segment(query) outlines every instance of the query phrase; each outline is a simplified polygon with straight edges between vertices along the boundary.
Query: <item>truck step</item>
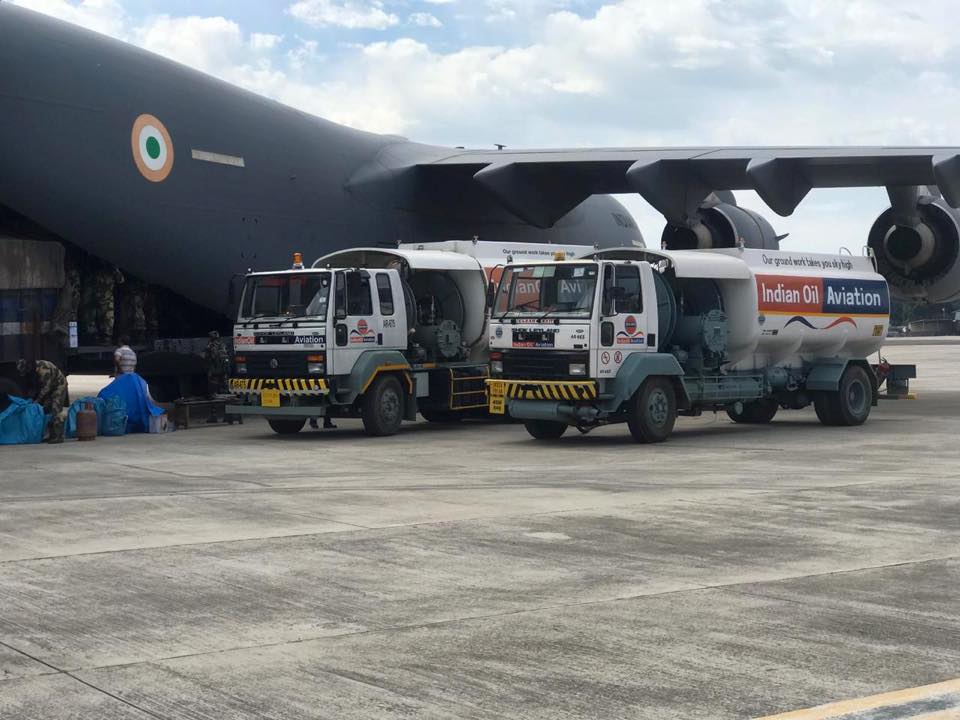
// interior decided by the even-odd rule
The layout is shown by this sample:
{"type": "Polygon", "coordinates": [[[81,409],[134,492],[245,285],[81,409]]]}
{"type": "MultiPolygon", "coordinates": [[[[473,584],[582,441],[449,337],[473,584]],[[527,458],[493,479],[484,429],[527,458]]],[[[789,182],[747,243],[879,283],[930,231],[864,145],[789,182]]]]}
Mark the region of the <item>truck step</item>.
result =
{"type": "Polygon", "coordinates": [[[489,378],[489,371],[486,365],[471,367],[451,368],[449,382],[450,391],[449,404],[450,409],[460,410],[465,409],[487,407],[487,393],[485,381],[489,378]]]}

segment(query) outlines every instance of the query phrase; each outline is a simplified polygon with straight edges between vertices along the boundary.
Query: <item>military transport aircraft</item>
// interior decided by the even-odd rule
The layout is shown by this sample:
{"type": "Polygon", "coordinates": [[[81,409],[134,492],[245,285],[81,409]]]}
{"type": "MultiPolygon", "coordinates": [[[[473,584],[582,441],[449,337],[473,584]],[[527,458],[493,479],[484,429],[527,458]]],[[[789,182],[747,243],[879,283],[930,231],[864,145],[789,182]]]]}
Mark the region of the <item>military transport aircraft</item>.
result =
{"type": "Polygon", "coordinates": [[[262,269],[285,265],[293,248],[312,258],[346,246],[457,239],[621,245],[643,242],[630,214],[609,193],[637,192],[666,217],[661,243],[669,248],[734,246],[775,248],[779,240],[763,216],[735,205],[730,190],[753,189],[776,214],[789,215],[813,187],[887,186],[892,205],[865,233],[883,274],[901,295],[944,302],[960,295],[960,177],[960,148],[738,147],[487,150],[451,149],[353,130],[274,102],[127,44],[0,1],[0,204],[97,256],[213,310],[226,310],[230,278],[252,267],[262,269]]]}

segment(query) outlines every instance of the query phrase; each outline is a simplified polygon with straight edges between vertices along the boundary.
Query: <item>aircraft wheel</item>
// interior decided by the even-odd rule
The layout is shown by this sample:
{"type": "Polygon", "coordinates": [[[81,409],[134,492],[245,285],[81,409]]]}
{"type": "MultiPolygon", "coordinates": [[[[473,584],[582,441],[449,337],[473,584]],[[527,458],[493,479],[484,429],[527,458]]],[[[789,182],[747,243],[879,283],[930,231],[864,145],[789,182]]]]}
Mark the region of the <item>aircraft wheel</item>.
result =
{"type": "Polygon", "coordinates": [[[727,413],[731,420],[737,423],[748,424],[766,424],[771,422],[777,413],[780,405],[775,401],[770,398],[742,403],[744,409],[738,414],[732,406],[727,408],[727,413]]]}
{"type": "Polygon", "coordinates": [[[365,431],[370,436],[378,437],[394,435],[398,432],[403,418],[403,391],[399,380],[394,375],[381,375],[373,384],[363,398],[362,419],[365,431]]]}
{"type": "Polygon", "coordinates": [[[282,435],[291,435],[299,433],[305,424],[305,419],[268,419],[268,424],[275,433],[282,435]]]}
{"type": "Polygon", "coordinates": [[[546,420],[525,420],[524,425],[526,430],[533,438],[541,440],[553,440],[558,439],[563,436],[569,426],[566,423],[546,420]]]}
{"type": "Polygon", "coordinates": [[[665,441],[673,431],[677,416],[676,395],[673,385],[668,379],[661,377],[653,377],[647,379],[632,399],[627,416],[628,425],[633,438],[639,443],[657,443],[665,441]]]}

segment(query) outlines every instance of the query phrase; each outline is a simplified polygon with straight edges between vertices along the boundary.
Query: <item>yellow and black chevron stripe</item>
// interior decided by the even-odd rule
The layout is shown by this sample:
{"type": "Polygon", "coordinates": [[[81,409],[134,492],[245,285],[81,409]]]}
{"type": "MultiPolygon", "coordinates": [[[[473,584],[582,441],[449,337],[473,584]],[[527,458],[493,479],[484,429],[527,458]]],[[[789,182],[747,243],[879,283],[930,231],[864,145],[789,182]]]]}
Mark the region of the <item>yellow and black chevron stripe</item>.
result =
{"type": "Polygon", "coordinates": [[[488,386],[490,397],[499,397],[517,399],[534,400],[589,401],[597,398],[597,386],[595,381],[555,381],[490,379],[486,381],[488,386]]]}
{"type": "Polygon", "coordinates": [[[326,380],[321,378],[285,378],[281,379],[259,378],[230,378],[230,390],[239,392],[269,389],[276,389],[291,392],[327,392],[329,388],[326,380]]]}

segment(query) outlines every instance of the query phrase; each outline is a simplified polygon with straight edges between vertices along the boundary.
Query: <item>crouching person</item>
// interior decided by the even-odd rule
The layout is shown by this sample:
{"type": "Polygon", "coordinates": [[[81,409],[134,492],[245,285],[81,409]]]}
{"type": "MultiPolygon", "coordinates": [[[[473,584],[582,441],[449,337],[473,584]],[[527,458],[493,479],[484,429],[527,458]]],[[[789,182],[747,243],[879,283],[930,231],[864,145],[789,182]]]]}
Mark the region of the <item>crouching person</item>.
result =
{"type": "Polygon", "coordinates": [[[54,363],[44,360],[30,362],[21,358],[17,363],[17,370],[23,381],[24,386],[31,389],[31,398],[43,407],[45,413],[50,416],[47,443],[62,443],[64,438],[64,427],[63,412],[68,400],[66,377],[54,363]]]}

